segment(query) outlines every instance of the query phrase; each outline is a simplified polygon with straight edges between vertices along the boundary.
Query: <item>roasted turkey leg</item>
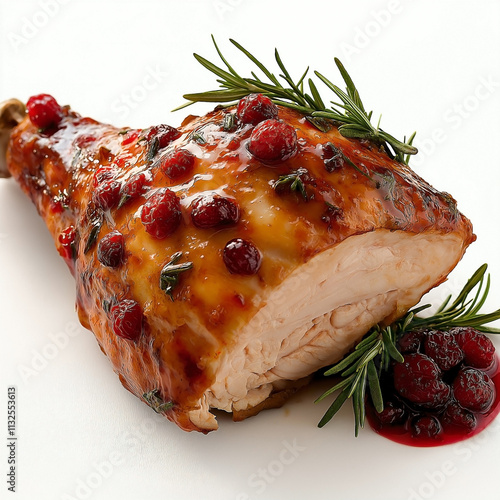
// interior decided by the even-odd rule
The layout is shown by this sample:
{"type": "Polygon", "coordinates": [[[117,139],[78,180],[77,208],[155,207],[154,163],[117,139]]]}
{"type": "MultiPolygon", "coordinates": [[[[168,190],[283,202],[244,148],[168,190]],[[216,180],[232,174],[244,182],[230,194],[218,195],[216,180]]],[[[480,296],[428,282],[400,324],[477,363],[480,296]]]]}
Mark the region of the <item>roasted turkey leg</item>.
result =
{"type": "Polygon", "coordinates": [[[277,106],[270,118],[256,124],[233,107],[217,109],[202,117],[188,116],[179,129],[161,125],[142,130],[112,127],[81,116],[67,107],[60,108],[60,117],[41,129],[28,115],[11,131],[7,155],[8,169],[44,219],[76,281],[78,315],[83,325],[92,330],[124,387],[185,430],[209,431],[218,428],[211,407],[231,412],[237,420],[279,403],[318,369],[339,360],[375,323],[393,321],[418,302],[424,293],[443,281],[461,258],[467,246],[475,239],[470,222],[457,210],[454,198],[431,187],[404,164],[391,160],[385,150],[369,142],[343,138],[333,123],[329,131],[321,131],[298,112],[277,106]],[[266,141],[282,141],[277,149],[266,141]]]}

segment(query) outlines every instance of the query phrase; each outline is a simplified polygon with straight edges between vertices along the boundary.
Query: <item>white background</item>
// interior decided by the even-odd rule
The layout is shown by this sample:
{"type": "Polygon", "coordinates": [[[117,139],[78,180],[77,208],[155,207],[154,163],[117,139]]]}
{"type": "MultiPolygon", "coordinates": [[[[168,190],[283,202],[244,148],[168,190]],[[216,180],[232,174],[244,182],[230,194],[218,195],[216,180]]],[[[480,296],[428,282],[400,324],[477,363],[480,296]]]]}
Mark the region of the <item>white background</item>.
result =
{"type": "MultiPolygon", "coordinates": [[[[15,96],[25,101],[32,94],[46,92],[85,115],[121,126],[143,127],[162,122],[178,125],[186,112],[202,113],[209,108],[203,105],[173,114],[169,111],[182,102],[182,93],[215,88],[214,78],[194,61],[193,51],[216,60],[209,34],[214,33],[224,52],[246,76],[250,68],[227,41],[232,36],[270,65],[275,45],[294,76],[309,65],[339,82],[332,58],[337,55],[348,68],[368,108],[377,116],[383,111],[382,127],[400,138],[416,130],[420,155],[412,163],[417,173],[458,200],[460,210],[472,219],[478,239],[446,283],[428,298],[437,304],[450,291],[457,290],[480,264],[489,261],[493,282],[488,309],[500,307],[499,219],[500,1],[358,1],[354,2],[218,0],[173,2],[159,1],[0,0],[0,100],[15,96]]],[[[366,428],[355,440],[351,409],[347,407],[322,431],[315,427],[327,406],[312,403],[328,384],[317,383],[291,400],[284,408],[267,412],[240,424],[220,416],[221,430],[206,436],[181,432],[123,389],[90,333],[76,324],[73,281],[34,208],[11,180],[0,180],[0,441],[0,498],[8,498],[6,431],[7,386],[16,386],[18,395],[17,499],[83,499],[288,499],[320,498],[391,500],[499,498],[500,422],[477,437],[458,445],[429,449],[411,448],[385,441],[366,428]]]]}

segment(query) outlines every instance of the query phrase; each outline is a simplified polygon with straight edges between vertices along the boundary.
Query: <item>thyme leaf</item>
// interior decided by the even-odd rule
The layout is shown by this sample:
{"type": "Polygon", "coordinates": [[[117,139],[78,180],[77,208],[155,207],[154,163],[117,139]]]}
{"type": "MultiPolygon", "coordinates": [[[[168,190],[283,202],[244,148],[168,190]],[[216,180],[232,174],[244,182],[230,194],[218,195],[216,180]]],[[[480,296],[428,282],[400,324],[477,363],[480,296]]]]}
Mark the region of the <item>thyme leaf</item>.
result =
{"type": "Polygon", "coordinates": [[[188,138],[189,141],[193,141],[201,145],[206,144],[207,141],[204,134],[204,129],[207,125],[203,125],[192,131],[188,138]]]}
{"type": "Polygon", "coordinates": [[[308,170],[304,168],[299,168],[293,171],[289,174],[280,176],[277,181],[275,181],[273,186],[275,190],[280,188],[287,187],[292,191],[295,191],[301,194],[304,200],[307,201],[308,197],[304,183],[304,180],[301,178],[308,175],[308,170]]]}
{"type": "Polygon", "coordinates": [[[172,255],[171,259],[163,268],[160,275],[160,287],[174,302],[173,291],[178,284],[180,274],[192,268],[193,266],[192,262],[187,262],[178,264],[178,261],[182,258],[183,254],[182,252],[177,252],[172,255]]]}
{"type": "Polygon", "coordinates": [[[99,233],[103,223],[103,218],[102,214],[97,214],[91,221],[91,227],[90,231],[84,250],[84,254],[87,254],[93,247],[96,244],[99,233]]]}

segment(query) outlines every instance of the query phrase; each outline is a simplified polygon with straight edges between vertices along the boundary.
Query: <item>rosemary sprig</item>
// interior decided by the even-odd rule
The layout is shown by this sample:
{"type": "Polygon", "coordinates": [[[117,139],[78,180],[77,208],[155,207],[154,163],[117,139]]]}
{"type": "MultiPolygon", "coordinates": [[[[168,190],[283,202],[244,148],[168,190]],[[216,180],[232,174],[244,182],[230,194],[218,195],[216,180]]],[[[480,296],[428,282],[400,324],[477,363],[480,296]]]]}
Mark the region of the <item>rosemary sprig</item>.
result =
{"type": "Polygon", "coordinates": [[[376,411],[381,412],[384,406],[379,379],[382,371],[386,371],[391,361],[402,362],[403,357],[397,348],[397,339],[406,332],[421,329],[435,329],[446,330],[460,326],[470,326],[487,333],[500,333],[500,329],[484,326],[500,318],[500,308],[488,314],[480,313],[490,290],[490,275],[486,276],[487,264],[483,264],[471,277],[452,303],[450,294],[433,316],[421,317],[417,315],[428,308],[430,304],[423,305],[409,311],[399,320],[388,326],[375,325],[350,354],[327,370],[324,376],[339,375],[341,380],[318,398],[316,402],[323,400],[337,390],[342,389],[317,425],[321,428],[332,419],[347,399],[351,398],[355,417],[355,436],[365,423],[365,394],[367,385],[376,411]]]}
{"type": "Polygon", "coordinates": [[[352,353],[324,373],[325,376],[329,376],[339,374],[342,380],[326,392],[315,401],[319,402],[341,387],[342,391],[329,408],[317,426],[322,427],[330,421],[348,398],[352,398],[355,418],[355,435],[358,436],[359,428],[364,426],[365,417],[364,412],[364,398],[367,382],[376,410],[380,412],[383,408],[383,400],[375,360],[378,356],[384,358],[383,364],[388,365],[391,358],[399,362],[403,360],[402,356],[395,347],[395,330],[390,328],[382,329],[377,325],[366,338],[357,345],[352,353]]]}
{"type": "Polygon", "coordinates": [[[251,77],[241,77],[224,57],[212,34],[212,40],[225,69],[218,66],[198,54],[193,55],[201,65],[216,75],[220,89],[197,93],[190,93],[183,96],[188,102],[175,109],[178,110],[197,102],[231,103],[252,93],[261,93],[267,96],[276,104],[294,109],[308,116],[310,122],[322,131],[328,130],[327,120],[340,124],[338,131],[344,136],[351,138],[367,139],[384,148],[388,155],[398,161],[407,163],[409,156],[419,152],[412,144],[413,134],[409,141],[400,141],[380,128],[380,119],[376,126],[371,123],[372,112],[366,112],[358,91],[342,63],[336,57],[334,60],[346,86],[345,92],[316,70],[315,76],[330,89],[341,102],[330,101],[331,107],[326,106],[312,78],[307,79],[308,92],[304,90],[306,77],[309,72],[309,66],[298,80],[294,80],[286,68],[276,48],[275,51],[275,60],[281,72],[278,77],[266,68],[264,64],[232,38],[230,42],[248,58],[264,75],[265,79],[260,78],[255,72],[251,72],[251,77]]]}

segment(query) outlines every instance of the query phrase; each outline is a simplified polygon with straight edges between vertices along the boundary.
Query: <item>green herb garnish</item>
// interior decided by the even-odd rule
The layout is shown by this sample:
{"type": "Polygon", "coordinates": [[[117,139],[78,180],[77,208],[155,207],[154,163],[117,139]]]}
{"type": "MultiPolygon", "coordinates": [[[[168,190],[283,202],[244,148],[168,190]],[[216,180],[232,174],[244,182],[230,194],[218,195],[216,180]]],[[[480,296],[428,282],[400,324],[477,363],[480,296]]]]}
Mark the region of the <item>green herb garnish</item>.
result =
{"type": "Polygon", "coordinates": [[[314,72],[317,78],[330,89],[341,102],[330,101],[331,107],[326,106],[312,78],[307,79],[308,92],[304,89],[309,67],[297,81],[293,79],[283,63],[277,49],[275,49],[275,58],[281,73],[278,78],[260,61],[236,41],[230,39],[230,42],[256,65],[266,78],[262,79],[251,71],[251,77],[241,77],[224,57],[212,36],[215,48],[226,69],[220,67],[197,54],[193,55],[199,63],[218,77],[219,90],[185,94],[183,97],[189,101],[175,110],[181,109],[196,102],[232,103],[252,93],[261,93],[267,96],[276,104],[297,110],[308,116],[310,122],[322,131],[327,131],[330,123],[339,124],[339,132],[345,137],[363,139],[367,139],[384,148],[388,155],[398,161],[407,163],[409,155],[417,154],[418,150],[412,146],[413,134],[408,141],[400,141],[380,128],[380,119],[375,127],[371,122],[372,112],[366,112],[358,91],[351,78],[338,58],[334,59],[346,86],[346,91],[342,90],[319,72],[314,72]]]}
{"type": "Polygon", "coordinates": [[[232,130],[235,126],[235,117],[234,113],[226,113],[224,117],[223,124],[223,130],[228,132],[232,130]]]}
{"type": "Polygon", "coordinates": [[[155,136],[149,145],[146,154],[146,160],[148,163],[152,162],[152,161],[156,155],[159,149],[159,140],[158,136],[155,136]]]}
{"type": "Polygon", "coordinates": [[[98,236],[103,223],[103,218],[102,214],[99,214],[93,218],[90,222],[91,223],[91,227],[88,239],[87,238],[86,244],[84,250],[84,254],[86,254],[93,248],[97,241],[98,236]]]}
{"type": "Polygon", "coordinates": [[[206,125],[204,125],[195,130],[189,135],[188,140],[192,140],[197,143],[201,145],[206,144],[206,139],[204,135],[203,129],[204,129],[206,125]]]}
{"type": "Polygon", "coordinates": [[[293,171],[289,174],[280,176],[273,186],[275,190],[277,188],[288,187],[291,191],[295,191],[301,194],[305,201],[307,201],[308,197],[302,176],[307,176],[308,172],[306,168],[299,168],[293,171]]]}
{"type": "Polygon", "coordinates": [[[177,252],[171,256],[171,260],[165,265],[160,274],[160,288],[168,295],[169,295],[172,301],[174,300],[173,295],[173,291],[178,284],[180,274],[192,268],[193,266],[192,262],[189,262],[178,264],[178,261],[182,258],[183,254],[182,252],[177,252]]]}
{"type": "Polygon", "coordinates": [[[174,403],[171,401],[165,401],[161,398],[159,389],[154,389],[150,391],[143,394],[143,398],[153,410],[157,413],[162,413],[174,407],[174,403]]]}
{"type": "Polygon", "coordinates": [[[453,302],[451,294],[433,315],[428,317],[416,316],[422,311],[429,308],[430,304],[417,307],[409,311],[399,320],[388,326],[377,325],[370,330],[362,341],[358,343],[353,352],[325,372],[325,376],[338,375],[342,378],[338,383],[318,398],[316,402],[323,400],[337,390],[341,391],[318,424],[321,428],[332,419],[347,399],[351,398],[355,417],[355,436],[365,423],[365,393],[368,387],[376,412],[381,412],[384,406],[380,385],[380,378],[382,371],[387,371],[391,359],[402,363],[403,358],[397,347],[396,342],[405,332],[428,328],[446,330],[461,326],[469,326],[486,333],[500,333],[500,329],[484,326],[500,318],[500,309],[488,314],[481,314],[480,310],[484,304],[490,289],[490,275],[485,279],[487,265],[483,264],[473,275],[453,302]]]}

